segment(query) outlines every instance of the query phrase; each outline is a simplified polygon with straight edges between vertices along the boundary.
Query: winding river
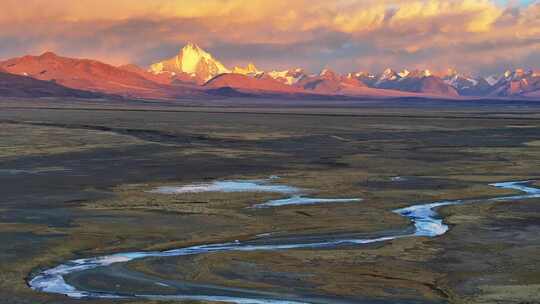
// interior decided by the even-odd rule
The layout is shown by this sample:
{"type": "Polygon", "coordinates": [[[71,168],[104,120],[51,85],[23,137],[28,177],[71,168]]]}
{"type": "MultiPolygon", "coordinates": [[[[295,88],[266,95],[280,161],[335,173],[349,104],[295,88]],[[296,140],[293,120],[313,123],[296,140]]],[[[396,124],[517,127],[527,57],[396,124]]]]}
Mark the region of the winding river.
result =
{"type": "MultiPolygon", "coordinates": [[[[357,238],[352,235],[337,235],[307,238],[274,239],[270,236],[265,236],[248,241],[201,245],[165,251],[137,252],[129,252],[91,258],[73,260],[41,272],[28,281],[29,286],[36,291],[66,295],[72,298],[135,298],[159,300],[193,300],[227,302],[241,304],[289,304],[312,303],[357,303],[341,299],[320,298],[301,295],[287,295],[268,292],[186,283],[173,282],[155,278],[145,278],[145,280],[161,286],[166,286],[177,291],[177,293],[159,294],[142,294],[138,293],[120,294],[113,291],[102,291],[88,290],[68,284],[66,276],[93,270],[108,271],[112,273],[126,263],[134,260],[155,257],[188,256],[219,252],[238,251],[272,251],[292,249],[313,249],[332,248],[340,246],[350,246],[389,241],[400,238],[419,237],[435,237],[445,234],[449,229],[437,212],[439,207],[489,201],[514,201],[540,197],[540,189],[532,187],[528,181],[490,184],[494,187],[519,191],[523,194],[485,199],[453,200],[424,204],[418,204],[405,208],[394,210],[395,213],[407,218],[412,222],[414,229],[400,233],[380,236],[372,238],[357,238]]],[[[336,203],[357,202],[361,199],[336,199],[304,197],[301,189],[282,185],[274,185],[264,182],[218,182],[209,184],[180,187],[164,187],[156,189],[156,193],[177,193],[203,191],[248,191],[258,187],[258,191],[278,192],[290,194],[291,198],[271,201],[258,206],[266,208],[293,204],[336,203]]],[[[122,271],[129,271],[122,267],[122,271]]]]}

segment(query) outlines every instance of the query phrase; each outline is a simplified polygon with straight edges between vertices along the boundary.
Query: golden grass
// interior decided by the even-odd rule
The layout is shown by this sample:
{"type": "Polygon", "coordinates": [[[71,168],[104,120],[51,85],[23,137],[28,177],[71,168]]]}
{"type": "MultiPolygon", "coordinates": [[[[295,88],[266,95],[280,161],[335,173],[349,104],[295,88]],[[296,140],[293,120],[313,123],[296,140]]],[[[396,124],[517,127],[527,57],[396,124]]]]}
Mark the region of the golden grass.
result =
{"type": "Polygon", "coordinates": [[[16,157],[35,155],[47,155],[81,151],[100,148],[111,148],[144,143],[143,141],[134,138],[130,136],[116,134],[111,132],[74,129],[70,129],[55,127],[34,126],[4,123],[0,127],[0,158],[16,157]]]}

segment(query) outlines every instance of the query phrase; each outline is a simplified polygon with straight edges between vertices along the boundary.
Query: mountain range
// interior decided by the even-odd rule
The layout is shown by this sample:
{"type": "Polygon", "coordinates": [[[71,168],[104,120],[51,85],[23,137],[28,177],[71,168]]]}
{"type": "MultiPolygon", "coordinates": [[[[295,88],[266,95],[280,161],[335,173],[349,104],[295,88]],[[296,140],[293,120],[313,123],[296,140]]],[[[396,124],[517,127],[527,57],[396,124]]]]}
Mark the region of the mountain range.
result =
{"type": "Polygon", "coordinates": [[[251,62],[245,67],[228,68],[213,56],[195,44],[189,43],[174,57],[155,62],[146,69],[135,65],[114,66],[96,60],[61,57],[51,52],[47,52],[39,56],[26,56],[0,61],[0,96],[66,96],[94,98],[103,94],[121,96],[127,98],[160,99],[200,98],[218,95],[281,96],[299,98],[322,96],[372,97],[380,98],[391,97],[430,97],[459,99],[465,97],[481,98],[485,97],[540,98],[540,73],[530,70],[518,69],[487,77],[473,77],[451,69],[442,73],[434,73],[428,70],[397,71],[387,69],[381,73],[357,72],[341,75],[327,68],[317,74],[310,74],[299,68],[265,71],[259,69],[251,62]]]}

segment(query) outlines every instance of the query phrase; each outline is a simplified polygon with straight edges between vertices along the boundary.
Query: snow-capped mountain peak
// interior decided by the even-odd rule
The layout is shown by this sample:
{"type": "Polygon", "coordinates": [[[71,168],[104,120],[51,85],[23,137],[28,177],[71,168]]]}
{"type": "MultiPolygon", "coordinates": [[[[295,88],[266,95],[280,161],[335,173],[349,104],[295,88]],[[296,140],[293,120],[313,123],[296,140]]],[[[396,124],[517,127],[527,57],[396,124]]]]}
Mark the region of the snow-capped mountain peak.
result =
{"type": "Polygon", "coordinates": [[[398,74],[402,79],[407,78],[422,78],[429,77],[433,75],[431,71],[429,70],[415,70],[411,71],[405,70],[405,71],[398,74]]]}
{"type": "Polygon", "coordinates": [[[334,72],[328,69],[324,69],[320,72],[320,76],[334,76],[335,74],[334,72]]]}
{"type": "Polygon", "coordinates": [[[386,68],[383,72],[382,74],[383,76],[386,75],[391,75],[395,74],[395,71],[394,70],[390,68],[386,68]]]}
{"type": "Polygon", "coordinates": [[[196,73],[198,65],[202,62],[211,63],[215,64],[219,72],[223,73],[228,71],[222,64],[214,59],[210,54],[203,50],[198,46],[192,43],[190,43],[184,47],[181,52],[182,56],[182,68],[184,72],[189,73],[196,73]]]}
{"type": "Polygon", "coordinates": [[[306,76],[303,69],[299,68],[294,69],[281,71],[272,71],[267,73],[267,75],[274,79],[286,84],[291,85],[293,85],[306,76]]]}
{"type": "Polygon", "coordinates": [[[258,69],[253,63],[249,63],[245,68],[241,67],[235,67],[232,72],[232,73],[245,75],[254,76],[262,74],[263,72],[258,69]]]}
{"type": "Polygon", "coordinates": [[[399,76],[403,78],[408,76],[410,73],[410,71],[406,69],[397,74],[399,75],[399,76]]]}
{"type": "Polygon", "coordinates": [[[393,70],[389,68],[385,69],[380,78],[379,81],[391,80],[395,80],[397,79],[399,75],[393,70]]]}
{"type": "Polygon", "coordinates": [[[479,82],[477,79],[460,74],[456,74],[452,76],[444,79],[445,82],[450,85],[457,89],[462,89],[471,88],[477,86],[479,82]]]}
{"type": "Polygon", "coordinates": [[[212,57],[213,56],[201,48],[197,44],[189,43],[185,46],[184,46],[177,56],[151,65],[149,71],[156,74],[168,73],[172,75],[181,74],[187,74],[204,82],[220,74],[231,72],[220,62],[212,57]]]}
{"type": "Polygon", "coordinates": [[[360,72],[356,72],[354,75],[357,77],[374,77],[373,75],[367,72],[362,71],[360,72]]]}

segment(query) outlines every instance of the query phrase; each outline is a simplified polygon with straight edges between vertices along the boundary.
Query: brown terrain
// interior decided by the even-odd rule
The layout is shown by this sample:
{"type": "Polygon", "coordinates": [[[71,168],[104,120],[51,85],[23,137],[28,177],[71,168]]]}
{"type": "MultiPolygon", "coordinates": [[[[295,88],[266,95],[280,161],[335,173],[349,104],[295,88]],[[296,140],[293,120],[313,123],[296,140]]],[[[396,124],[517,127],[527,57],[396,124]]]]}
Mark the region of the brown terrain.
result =
{"type": "Polygon", "coordinates": [[[0,71],[0,96],[11,97],[66,97],[89,98],[99,98],[105,96],[102,94],[68,88],[58,84],[53,81],[44,81],[28,77],[10,74],[0,71]]]}
{"type": "Polygon", "coordinates": [[[0,63],[0,67],[9,73],[26,76],[40,80],[53,81],[64,86],[76,89],[120,95],[126,97],[165,99],[186,96],[198,96],[204,94],[197,87],[185,84],[166,84],[156,76],[151,76],[139,70],[134,72],[133,68],[120,68],[94,60],[62,57],[50,52],[37,56],[26,56],[11,59],[0,63]]]}

